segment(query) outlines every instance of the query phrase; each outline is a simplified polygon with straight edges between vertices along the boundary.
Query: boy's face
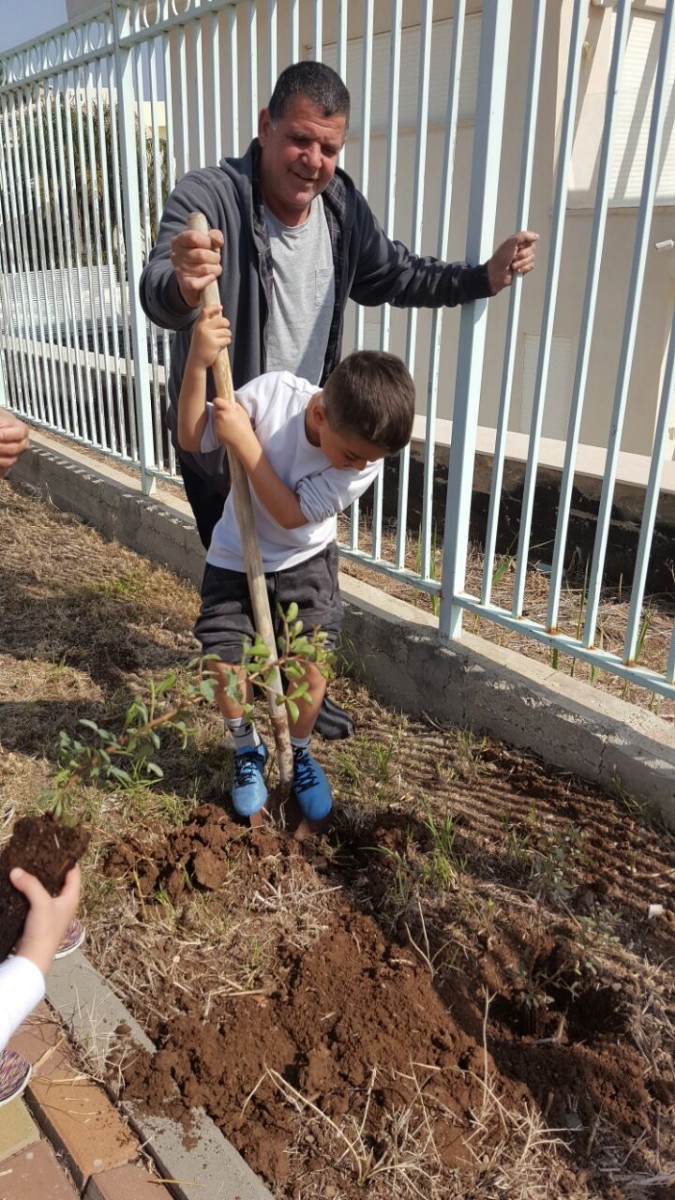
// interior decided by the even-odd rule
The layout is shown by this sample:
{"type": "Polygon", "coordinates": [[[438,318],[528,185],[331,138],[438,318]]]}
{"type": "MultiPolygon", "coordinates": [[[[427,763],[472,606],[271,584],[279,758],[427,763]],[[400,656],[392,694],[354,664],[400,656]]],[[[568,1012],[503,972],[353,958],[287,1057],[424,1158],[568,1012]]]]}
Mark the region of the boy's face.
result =
{"type": "Polygon", "coordinates": [[[375,445],[359,436],[346,431],[339,433],[333,430],[326,419],[319,428],[319,438],[321,449],[333,467],[340,469],[364,470],[368,463],[376,461],[385,457],[387,453],[387,449],[375,445]]]}

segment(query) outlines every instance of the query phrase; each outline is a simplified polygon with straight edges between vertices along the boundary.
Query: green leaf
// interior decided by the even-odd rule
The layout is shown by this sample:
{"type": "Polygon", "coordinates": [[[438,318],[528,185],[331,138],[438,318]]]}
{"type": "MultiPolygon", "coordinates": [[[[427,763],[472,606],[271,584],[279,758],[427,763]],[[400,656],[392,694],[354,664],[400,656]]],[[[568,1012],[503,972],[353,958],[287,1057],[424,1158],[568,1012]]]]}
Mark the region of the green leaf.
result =
{"type": "Polygon", "coordinates": [[[171,690],[175,685],[177,680],[177,676],[175,672],[172,672],[163,679],[156,687],[155,692],[159,695],[171,690]]]}
{"type": "Polygon", "coordinates": [[[256,641],[256,642],[249,652],[251,658],[256,660],[269,658],[271,653],[270,649],[265,642],[261,641],[260,642],[256,641]]]}
{"type": "Polygon", "coordinates": [[[128,772],[119,767],[112,766],[110,769],[109,775],[114,779],[121,783],[127,784],[131,783],[131,777],[128,772]]]}
{"type": "Polygon", "coordinates": [[[296,723],[299,717],[299,709],[297,704],[291,699],[287,697],[286,701],[289,717],[292,723],[296,723]]]}

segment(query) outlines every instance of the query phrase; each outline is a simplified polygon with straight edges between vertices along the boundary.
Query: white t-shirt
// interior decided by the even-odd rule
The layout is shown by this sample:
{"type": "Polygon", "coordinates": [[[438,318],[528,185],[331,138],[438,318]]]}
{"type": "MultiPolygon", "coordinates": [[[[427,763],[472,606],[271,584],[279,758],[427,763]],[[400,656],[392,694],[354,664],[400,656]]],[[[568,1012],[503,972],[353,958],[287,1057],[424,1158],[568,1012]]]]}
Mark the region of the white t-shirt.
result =
{"type": "Polygon", "coordinates": [[[7,959],[0,964],[0,1052],[4,1049],[12,1035],[26,1017],[45,995],[45,980],[39,968],[29,959],[17,955],[7,959]]]}
{"type": "MultiPolygon", "coordinates": [[[[257,437],[271,466],[284,483],[295,492],[308,523],[296,529],[284,529],[262,505],[251,487],[252,503],[265,573],[291,567],[314,556],[337,538],[337,513],[344,511],[367,490],[381,471],[381,460],[368,464],[364,470],[338,469],[332,466],[320,448],[310,444],[305,431],[305,411],[312,396],[319,390],[316,386],[287,372],[271,372],[252,380],[235,394],[249,415],[257,437]]],[[[222,517],[215,527],[207,557],[209,564],[244,573],[245,566],[234,508],[234,499],[231,491],[227,498],[222,517]]],[[[214,433],[212,405],[208,405],[208,418],[200,449],[205,454],[219,445],[214,433]]]]}

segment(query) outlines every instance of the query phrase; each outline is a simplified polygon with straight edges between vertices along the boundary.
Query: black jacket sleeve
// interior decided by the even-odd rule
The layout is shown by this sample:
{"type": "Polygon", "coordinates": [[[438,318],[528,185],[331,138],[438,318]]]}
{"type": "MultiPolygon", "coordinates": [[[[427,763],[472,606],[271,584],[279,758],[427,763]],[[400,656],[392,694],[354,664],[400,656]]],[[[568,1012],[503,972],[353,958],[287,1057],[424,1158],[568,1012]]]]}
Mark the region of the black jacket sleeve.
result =
{"type": "Polygon", "coordinates": [[[222,228],[222,216],[219,212],[216,189],[209,182],[211,167],[203,170],[190,172],[180,180],[168,198],[162,217],[155,246],[141,275],[139,290],[141,304],[145,313],[156,325],[171,330],[181,330],[192,324],[197,311],[187,305],[182,297],[170,259],[171,243],[174,236],[187,228],[187,219],[190,213],[198,211],[205,215],[210,228],[222,228]]]}
{"type": "Polygon", "coordinates": [[[414,256],[401,242],[389,240],[360,192],[356,192],[356,217],[353,230],[351,252],[354,270],[349,296],[360,305],[375,306],[387,302],[399,308],[452,306],[491,296],[486,264],[474,267],[464,262],[446,263],[432,257],[414,256]]]}

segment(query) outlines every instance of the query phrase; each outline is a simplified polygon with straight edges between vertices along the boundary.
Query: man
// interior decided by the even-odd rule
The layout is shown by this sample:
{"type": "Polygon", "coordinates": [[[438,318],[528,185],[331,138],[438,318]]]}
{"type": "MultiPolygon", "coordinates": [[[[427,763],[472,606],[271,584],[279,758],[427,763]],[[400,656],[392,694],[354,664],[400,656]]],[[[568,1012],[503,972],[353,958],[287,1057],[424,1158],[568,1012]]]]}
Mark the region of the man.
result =
{"type": "MultiPolygon", "coordinates": [[[[525,231],[508,238],[484,265],[450,264],[412,255],[405,246],[386,237],[362,194],[337,164],[349,124],[350,96],[340,77],[323,63],[301,62],[288,67],[279,77],[268,107],[260,112],[258,134],[241,159],[223,159],[219,165],[187,173],[168,199],[155,247],[141,277],[140,294],[144,311],[157,325],[174,330],[169,382],[169,422],[175,437],[176,404],[201,293],[210,280],[218,278],[223,311],[232,325],[232,375],[235,389],[269,370],[285,369],[316,384],[322,384],[340,359],[344,312],[348,299],[371,307],[387,302],[399,307],[440,307],[492,296],[533,268],[536,234],[525,231]],[[209,223],[209,235],[186,230],[188,214],[200,210],[209,223]]],[[[180,470],[201,538],[207,548],[230,486],[225,450],[204,454],[179,453],[180,470]]],[[[327,699],[315,728],[326,737],[347,737],[353,728],[348,715],[327,699]]]]}

